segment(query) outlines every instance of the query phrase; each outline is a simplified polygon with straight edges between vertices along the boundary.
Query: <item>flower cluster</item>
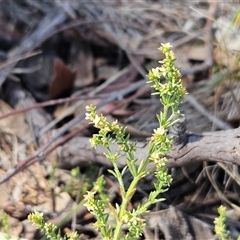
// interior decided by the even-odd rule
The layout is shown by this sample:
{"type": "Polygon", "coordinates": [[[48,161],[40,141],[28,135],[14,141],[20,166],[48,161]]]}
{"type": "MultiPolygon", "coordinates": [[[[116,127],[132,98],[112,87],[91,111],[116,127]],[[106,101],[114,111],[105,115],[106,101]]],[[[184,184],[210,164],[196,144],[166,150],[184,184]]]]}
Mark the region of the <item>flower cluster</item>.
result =
{"type": "Polygon", "coordinates": [[[160,100],[163,105],[167,107],[171,107],[175,113],[177,111],[179,106],[181,97],[185,95],[186,91],[182,84],[181,78],[181,74],[178,68],[174,67],[175,57],[174,53],[171,49],[171,45],[168,43],[163,45],[158,49],[165,54],[165,58],[161,61],[159,61],[162,67],[158,67],[149,71],[148,77],[150,81],[149,82],[154,84],[152,86],[155,90],[153,94],[156,95],[160,95],[160,100]]]}
{"type": "MultiPolygon", "coordinates": [[[[57,240],[61,239],[61,237],[60,230],[52,223],[46,223],[43,217],[43,213],[41,213],[36,211],[33,213],[29,214],[28,219],[35,227],[45,233],[46,237],[53,240],[57,240]]],[[[76,240],[80,238],[76,232],[68,232],[70,233],[66,233],[64,237],[65,240],[76,240]]]]}
{"type": "Polygon", "coordinates": [[[214,223],[215,225],[215,232],[217,236],[218,238],[219,236],[219,239],[223,240],[228,239],[229,235],[229,231],[228,231],[225,223],[226,219],[226,207],[222,206],[221,205],[218,209],[219,217],[215,219],[214,223]]]}
{"type": "Polygon", "coordinates": [[[117,179],[122,200],[120,205],[116,204],[115,207],[109,202],[107,198],[103,198],[103,181],[100,182],[101,190],[97,189],[95,185],[92,191],[88,192],[85,196],[86,206],[96,217],[95,227],[100,230],[104,239],[115,240],[120,239],[137,239],[142,233],[145,222],[142,215],[148,212],[149,206],[163,200],[159,195],[167,190],[172,180],[166,168],[167,160],[163,155],[170,150],[172,146],[172,139],[168,134],[167,128],[179,120],[175,118],[180,114],[178,108],[182,97],[186,92],[182,84],[180,71],[174,65],[175,57],[170,44],[162,44],[160,50],[165,54],[165,58],[160,62],[161,66],[151,70],[148,75],[151,84],[154,89],[154,94],[160,96],[160,100],[163,105],[163,111],[157,117],[160,126],[155,130],[149,143],[149,153],[147,158],[142,160],[137,167],[136,163],[138,159],[135,157],[136,143],[130,141],[130,137],[126,133],[126,128],[123,127],[116,121],[110,124],[103,115],[98,115],[95,107],[91,105],[86,107],[87,112],[86,117],[94,127],[98,128],[99,132],[93,136],[90,142],[94,148],[99,144],[103,145],[106,149],[105,156],[112,162],[113,169],[108,171],[117,179]],[[136,191],[137,183],[151,171],[146,168],[151,160],[156,164],[155,175],[156,179],[155,186],[155,190],[150,193],[148,198],[145,202],[139,203],[138,207],[130,212],[127,208],[128,204],[136,191]],[[133,178],[127,189],[123,181],[123,177],[126,170],[129,170],[133,178]],[[118,168],[117,161],[121,155],[126,155],[126,166],[121,170],[118,168]],[[116,222],[115,228],[110,227],[108,221],[108,216],[106,212],[107,207],[110,213],[116,222]],[[128,232],[123,237],[121,229],[123,224],[127,224],[128,228],[128,232]],[[111,143],[118,144],[118,151],[114,153],[111,149],[111,143]]]}

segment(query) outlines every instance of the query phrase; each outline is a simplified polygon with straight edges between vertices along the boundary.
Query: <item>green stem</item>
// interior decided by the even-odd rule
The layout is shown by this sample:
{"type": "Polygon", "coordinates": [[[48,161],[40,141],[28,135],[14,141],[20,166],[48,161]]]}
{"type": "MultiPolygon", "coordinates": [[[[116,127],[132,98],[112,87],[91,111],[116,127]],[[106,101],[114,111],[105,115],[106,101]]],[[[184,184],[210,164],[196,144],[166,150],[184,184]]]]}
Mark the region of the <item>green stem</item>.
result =
{"type": "Polygon", "coordinates": [[[120,210],[118,218],[117,223],[114,234],[113,240],[119,240],[119,236],[121,232],[122,224],[123,226],[123,221],[122,219],[125,213],[129,199],[125,197],[128,196],[129,196],[132,191],[134,191],[135,188],[139,180],[138,176],[137,178],[136,176],[131,183],[126,193],[123,197],[122,203],[120,207],[120,210]]]}
{"type": "MultiPolygon", "coordinates": [[[[122,219],[123,216],[127,207],[127,205],[128,201],[130,200],[125,197],[127,196],[133,191],[137,184],[139,180],[138,176],[137,178],[136,176],[131,183],[126,193],[123,197],[122,203],[120,209],[118,221],[116,226],[114,235],[113,240],[118,240],[119,236],[121,232],[121,228],[123,224],[122,219]]],[[[142,166],[141,170],[138,169],[138,172],[141,173],[145,170],[150,160],[150,157],[151,153],[150,153],[142,166]]],[[[118,179],[120,186],[122,183],[122,179],[118,179]]]]}
{"type": "Polygon", "coordinates": [[[120,213],[123,212],[122,209],[125,210],[125,209],[127,205],[127,200],[125,199],[124,198],[121,205],[121,209],[119,214],[119,218],[117,219],[117,223],[114,234],[113,240],[118,240],[121,232],[121,230],[123,223],[121,219],[120,213]]]}
{"type": "Polygon", "coordinates": [[[163,117],[162,122],[165,124],[167,120],[167,116],[169,107],[164,105],[163,117]]]}
{"type": "Polygon", "coordinates": [[[120,172],[116,163],[117,162],[112,162],[114,169],[115,173],[117,173],[117,179],[120,186],[124,192],[122,193],[125,194],[125,190],[123,180],[120,172]]]}

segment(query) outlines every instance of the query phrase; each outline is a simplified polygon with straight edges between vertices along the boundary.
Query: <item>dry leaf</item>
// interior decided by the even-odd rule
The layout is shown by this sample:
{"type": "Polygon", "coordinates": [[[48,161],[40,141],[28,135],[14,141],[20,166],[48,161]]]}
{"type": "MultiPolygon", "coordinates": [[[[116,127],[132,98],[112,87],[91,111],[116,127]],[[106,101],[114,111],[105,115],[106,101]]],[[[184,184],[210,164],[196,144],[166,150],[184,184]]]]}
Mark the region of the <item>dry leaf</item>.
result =
{"type": "MultiPolygon", "coordinates": [[[[22,113],[17,115],[17,117],[13,115],[14,116],[10,116],[7,118],[5,118],[0,121],[0,131],[8,132],[13,134],[19,138],[25,141],[30,137],[29,130],[28,126],[25,121],[25,115],[22,113]]],[[[10,106],[0,99],[0,114],[2,115],[9,112],[13,110],[10,106]]]]}
{"type": "Polygon", "coordinates": [[[63,62],[63,61],[58,58],[55,58],[54,61],[54,75],[51,80],[50,83],[49,89],[49,93],[52,99],[54,99],[60,97],[63,93],[67,92],[72,89],[73,83],[74,85],[75,76],[76,74],[72,72],[71,71],[63,62]]]}

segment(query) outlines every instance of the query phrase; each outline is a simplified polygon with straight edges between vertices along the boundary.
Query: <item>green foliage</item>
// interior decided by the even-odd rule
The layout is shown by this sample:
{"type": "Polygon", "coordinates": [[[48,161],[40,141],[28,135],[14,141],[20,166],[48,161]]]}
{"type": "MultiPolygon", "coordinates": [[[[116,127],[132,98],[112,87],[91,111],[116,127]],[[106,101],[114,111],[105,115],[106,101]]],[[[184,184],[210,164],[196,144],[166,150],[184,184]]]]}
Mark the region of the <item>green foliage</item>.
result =
{"type": "Polygon", "coordinates": [[[219,217],[216,218],[214,222],[215,226],[215,232],[218,238],[222,240],[224,240],[228,239],[229,235],[229,230],[228,232],[225,224],[226,218],[226,207],[222,206],[221,205],[218,209],[219,217]]]}
{"type": "Polygon", "coordinates": [[[5,238],[6,240],[10,240],[11,239],[10,232],[10,227],[8,215],[5,213],[3,213],[3,214],[0,221],[3,228],[4,233],[6,234],[5,238]]]}
{"type": "Polygon", "coordinates": [[[170,44],[162,44],[159,50],[165,54],[165,59],[159,62],[161,66],[151,70],[148,75],[149,81],[154,89],[154,95],[159,95],[164,108],[157,117],[160,127],[155,130],[149,143],[149,150],[148,157],[142,160],[139,166],[136,165],[137,158],[135,157],[136,143],[129,140],[130,136],[126,134],[126,128],[123,127],[116,121],[111,124],[107,122],[106,117],[96,114],[96,106],[87,106],[86,118],[99,130],[98,134],[95,134],[90,141],[91,145],[95,147],[100,144],[106,148],[105,156],[113,164],[113,170],[108,171],[116,178],[118,182],[122,200],[120,205],[113,206],[104,192],[104,181],[103,177],[99,178],[92,189],[85,194],[86,205],[89,211],[96,216],[95,228],[101,232],[102,237],[107,240],[128,239],[130,240],[139,238],[142,234],[145,222],[141,215],[148,212],[149,206],[163,200],[158,195],[168,190],[172,179],[166,169],[167,158],[161,157],[172,148],[172,140],[167,133],[167,128],[179,120],[174,116],[181,116],[178,109],[181,99],[186,93],[181,81],[181,75],[179,70],[174,65],[175,57],[170,44]],[[132,199],[139,181],[151,172],[146,169],[150,161],[154,161],[156,167],[154,172],[156,177],[155,190],[150,193],[148,199],[144,202],[139,204],[138,208],[131,211],[127,209],[127,203],[132,199]],[[123,177],[127,168],[132,175],[133,179],[128,188],[124,187],[123,177]],[[122,171],[117,167],[117,161],[123,153],[126,157],[126,166],[122,171]],[[111,143],[118,144],[118,151],[114,153],[111,149],[111,143]],[[124,235],[121,231],[123,225],[128,225],[128,233],[124,235]],[[109,219],[109,215],[115,219],[115,224],[111,225],[109,219]],[[163,84],[160,80],[162,77],[167,81],[163,84]]]}
{"type": "MultiPolygon", "coordinates": [[[[35,227],[43,232],[46,236],[48,238],[52,240],[60,240],[61,238],[60,229],[57,228],[54,224],[50,223],[46,223],[43,217],[43,213],[40,213],[36,211],[36,212],[29,214],[28,219],[35,227]]],[[[66,233],[63,239],[66,240],[78,240],[79,238],[78,234],[75,232],[68,232],[70,233],[66,233]]]]}

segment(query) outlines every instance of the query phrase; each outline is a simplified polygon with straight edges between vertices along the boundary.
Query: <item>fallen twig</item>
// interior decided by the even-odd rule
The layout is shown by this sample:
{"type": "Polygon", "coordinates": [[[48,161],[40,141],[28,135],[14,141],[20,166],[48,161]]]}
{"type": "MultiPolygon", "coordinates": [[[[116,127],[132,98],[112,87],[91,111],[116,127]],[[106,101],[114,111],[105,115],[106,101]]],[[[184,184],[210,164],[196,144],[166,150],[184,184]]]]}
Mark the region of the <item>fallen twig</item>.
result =
{"type": "MultiPolygon", "coordinates": [[[[48,106],[52,106],[61,104],[65,103],[72,102],[80,100],[84,100],[93,99],[97,97],[95,96],[76,96],[72,97],[64,98],[61,99],[51,100],[39,103],[34,104],[30,106],[19,109],[16,109],[9,112],[0,116],[0,120],[1,120],[10,116],[18,114],[24,112],[34,109],[40,108],[48,106]]],[[[104,98],[107,96],[105,95],[98,95],[97,98],[104,98]]]]}
{"type": "MultiPolygon", "coordinates": [[[[50,14],[45,16],[45,17],[40,23],[34,32],[29,35],[28,35],[21,41],[20,45],[13,49],[8,53],[8,58],[12,59],[23,54],[30,52],[51,36],[52,36],[52,32],[58,27],[67,19],[67,15],[66,14],[62,9],[56,8],[56,9],[50,12],[50,14]]],[[[9,64],[3,68],[0,72],[0,86],[1,86],[12,70],[17,63],[18,62],[14,62],[10,64],[9,64]]]]}

